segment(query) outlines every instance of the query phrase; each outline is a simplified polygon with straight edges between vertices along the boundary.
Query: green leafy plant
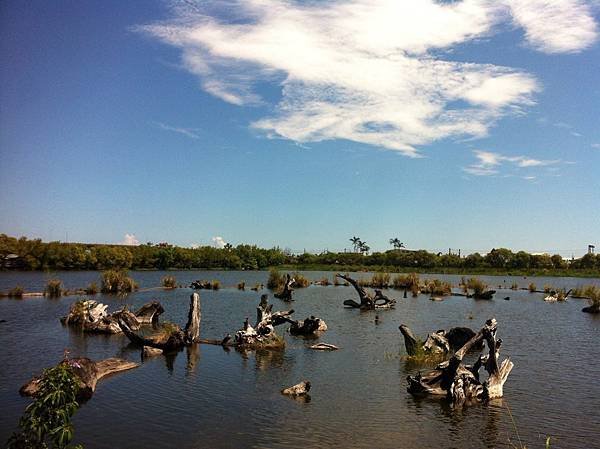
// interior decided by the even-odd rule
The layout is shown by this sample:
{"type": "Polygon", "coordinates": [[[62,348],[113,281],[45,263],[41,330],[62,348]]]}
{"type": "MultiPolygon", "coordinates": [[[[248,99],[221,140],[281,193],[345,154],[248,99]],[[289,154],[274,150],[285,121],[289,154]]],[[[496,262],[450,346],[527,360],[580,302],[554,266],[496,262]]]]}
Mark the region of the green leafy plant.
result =
{"type": "Polygon", "coordinates": [[[71,361],[67,360],[56,366],[45,370],[41,379],[33,402],[26,409],[19,422],[19,431],[14,433],[7,442],[7,449],[35,449],[81,447],[69,445],[73,437],[74,430],[70,420],[79,407],[76,399],[79,388],[78,380],[71,367],[71,361]]]}

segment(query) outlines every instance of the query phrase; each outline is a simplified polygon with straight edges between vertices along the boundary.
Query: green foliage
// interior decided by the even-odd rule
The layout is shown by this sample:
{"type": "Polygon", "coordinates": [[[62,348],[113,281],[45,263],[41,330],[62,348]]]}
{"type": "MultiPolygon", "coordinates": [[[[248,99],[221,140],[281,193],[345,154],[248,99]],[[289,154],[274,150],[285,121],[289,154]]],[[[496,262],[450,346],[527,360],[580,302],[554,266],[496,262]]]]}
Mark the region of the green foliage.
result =
{"type": "Polygon", "coordinates": [[[62,294],[62,282],[58,279],[52,279],[48,281],[44,292],[46,296],[53,298],[60,297],[62,294]]]}
{"type": "Polygon", "coordinates": [[[533,283],[533,282],[529,284],[528,289],[531,293],[533,293],[537,291],[537,287],[535,283],[533,283]]]}
{"type": "Polygon", "coordinates": [[[104,293],[126,293],[131,292],[138,288],[138,287],[134,280],[128,276],[127,270],[108,270],[102,273],[102,284],[101,291],[104,293]]]}
{"type": "Polygon", "coordinates": [[[92,282],[86,287],[85,292],[86,294],[90,295],[94,295],[98,293],[98,287],[96,283],[97,282],[92,282]]]}
{"type": "Polygon", "coordinates": [[[171,275],[167,275],[162,278],[161,281],[163,287],[172,289],[177,287],[177,283],[175,277],[171,275]]]}
{"type": "Polygon", "coordinates": [[[32,404],[27,407],[19,423],[19,431],[11,436],[7,443],[7,449],[28,449],[67,448],[73,437],[74,430],[70,420],[79,407],[76,398],[79,387],[77,376],[73,372],[70,364],[68,360],[52,368],[46,369],[39,383],[39,388],[32,404]]]}
{"type": "Polygon", "coordinates": [[[17,286],[9,290],[7,296],[9,297],[18,298],[22,298],[24,291],[23,287],[19,286],[17,286]]]}

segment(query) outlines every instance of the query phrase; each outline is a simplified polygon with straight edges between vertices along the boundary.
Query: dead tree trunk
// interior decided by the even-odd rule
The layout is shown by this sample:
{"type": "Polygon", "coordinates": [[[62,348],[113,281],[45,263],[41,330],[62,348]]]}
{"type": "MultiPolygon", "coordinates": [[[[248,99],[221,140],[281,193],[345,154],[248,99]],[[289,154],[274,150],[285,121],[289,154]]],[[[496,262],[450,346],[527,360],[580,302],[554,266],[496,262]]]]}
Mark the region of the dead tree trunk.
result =
{"type": "Polygon", "coordinates": [[[357,281],[348,276],[337,273],[336,276],[345,280],[351,284],[359,295],[360,303],[350,299],[344,301],[344,305],[354,308],[359,308],[365,310],[373,310],[377,308],[393,308],[397,300],[391,299],[382,294],[381,290],[375,290],[375,294],[373,295],[368,294],[364,288],[359,285],[357,281]]]}
{"type": "Polygon", "coordinates": [[[312,316],[301,321],[289,320],[291,324],[289,331],[293,335],[314,335],[327,330],[327,325],[323,319],[312,316]]]}
{"type": "Polygon", "coordinates": [[[461,404],[467,402],[479,402],[503,396],[503,386],[509,374],[513,367],[513,363],[507,358],[498,366],[498,357],[501,340],[496,340],[497,321],[491,318],[480,331],[475,335],[447,361],[438,365],[436,369],[423,375],[419,373],[415,376],[407,376],[408,392],[414,395],[435,395],[445,397],[454,404],[461,404]],[[463,358],[475,345],[479,344],[482,340],[486,340],[489,350],[488,356],[481,356],[475,365],[469,366],[463,364],[463,358]],[[480,383],[478,371],[483,365],[489,375],[488,381],[480,383]]]}
{"type": "Polygon", "coordinates": [[[133,344],[140,346],[149,346],[155,348],[161,349],[165,352],[176,351],[199,340],[201,314],[200,309],[200,302],[198,293],[192,293],[190,300],[190,305],[188,315],[188,321],[185,327],[185,332],[178,327],[170,331],[168,335],[163,334],[155,338],[145,338],[140,336],[133,331],[124,320],[119,319],[119,325],[123,332],[133,344]]]}
{"type": "MultiPolygon", "coordinates": [[[[465,327],[458,327],[452,328],[448,331],[443,330],[439,330],[428,335],[424,342],[415,336],[409,328],[405,325],[401,325],[399,328],[403,336],[407,353],[410,356],[414,356],[420,353],[429,354],[446,354],[459,349],[475,335],[474,331],[465,327]]],[[[475,349],[481,350],[484,344],[481,342],[475,346],[475,349]]]]}
{"type": "Polygon", "coordinates": [[[257,349],[255,348],[276,349],[282,349],[285,345],[284,339],[275,333],[274,327],[289,321],[289,316],[294,312],[293,310],[287,311],[272,312],[273,305],[268,303],[268,295],[261,295],[261,300],[257,310],[257,319],[254,327],[250,326],[246,318],[243,328],[237,331],[234,336],[233,345],[240,348],[257,349]]]}
{"type": "Polygon", "coordinates": [[[294,282],[294,281],[293,277],[292,279],[289,273],[287,273],[286,276],[286,280],[283,287],[282,291],[274,294],[275,297],[284,301],[288,302],[293,301],[292,294],[294,290],[293,290],[292,286],[294,282]]]}
{"type": "MultiPolygon", "coordinates": [[[[138,363],[116,358],[111,358],[96,362],[86,358],[76,358],[72,359],[66,359],[60,362],[60,364],[68,364],[79,380],[78,400],[86,400],[92,397],[95,390],[97,382],[104,377],[111,374],[138,367],[138,363]]],[[[34,396],[37,392],[39,388],[39,383],[43,377],[37,376],[21,387],[19,391],[22,396],[34,396]]]]}

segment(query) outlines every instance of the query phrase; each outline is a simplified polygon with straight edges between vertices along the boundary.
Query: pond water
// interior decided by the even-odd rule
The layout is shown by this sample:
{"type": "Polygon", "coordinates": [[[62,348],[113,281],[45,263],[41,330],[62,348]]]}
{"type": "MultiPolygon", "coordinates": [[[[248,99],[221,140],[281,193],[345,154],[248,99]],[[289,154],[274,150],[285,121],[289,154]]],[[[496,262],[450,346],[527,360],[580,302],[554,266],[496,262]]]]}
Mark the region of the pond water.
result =
{"type": "MultiPolygon", "coordinates": [[[[519,446],[518,439],[530,449],[544,447],[546,436],[551,436],[552,448],[600,448],[600,360],[599,356],[600,317],[582,313],[583,300],[571,299],[564,303],[544,303],[542,294],[501,289],[490,302],[450,296],[441,302],[429,301],[427,296],[403,299],[401,291],[391,290],[385,293],[398,299],[396,309],[364,312],[342,307],[343,300],[357,297],[352,287],[314,286],[296,290],[293,305],[296,320],[312,315],[323,318],[330,328],[319,340],[339,346],[340,351],[320,352],[307,348],[316,341],[292,337],[282,325],[277,331],[286,336],[285,352],[242,353],[204,344],[183,351],[174,357],[159,356],[145,361],[139,368],[101,380],[93,398],[82,406],[74,418],[75,440],[89,448],[328,448],[487,448],[519,446]],[[503,339],[501,357],[509,356],[515,365],[504,389],[506,397],[493,403],[454,410],[439,400],[413,398],[406,390],[406,376],[429,368],[406,363],[404,344],[398,326],[404,322],[421,338],[431,331],[464,325],[478,330],[490,316],[498,319],[498,336],[503,339]],[[304,379],[312,381],[311,400],[304,403],[282,396],[279,391],[304,379]]],[[[86,335],[63,327],[58,320],[78,297],[72,296],[54,300],[42,298],[0,299],[0,357],[0,441],[5,442],[30,400],[18,396],[18,388],[33,375],[58,362],[67,347],[73,356],[85,356],[96,360],[116,356],[140,362],[140,350],[130,347],[125,336],[86,335]]],[[[253,320],[260,293],[224,288],[218,291],[200,291],[202,312],[201,337],[219,338],[240,328],[247,315],[253,320]]],[[[97,295],[93,299],[109,304],[110,312],[126,303],[136,307],[157,298],[166,310],[160,319],[185,324],[191,289],[181,288],[168,291],[159,289],[136,292],[125,297],[97,295]]],[[[0,272],[0,292],[21,284],[28,291],[41,291],[49,278],[58,277],[67,288],[82,287],[100,278],[98,272],[30,273],[0,272]]],[[[247,286],[267,282],[267,272],[181,272],[171,272],[183,286],[196,279],[219,279],[224,287],[244,280],[247,286]]],[[[522,288],[532,282],[569,288],[592,283],[600,285],[600,279],[495,277],[479,276],[495,287],[517,281],[522,288]]],[[[142,288],[157,286],[165,272],[131,272],[142,288]]],[[[307,272],[309,279],[333,278],[333,273],[307,272]]],[[[276,310],[286,310],[290,306],[270,296],[276,310]]],[[[430,275],[457,283],[461,276],[430,275]]]]}

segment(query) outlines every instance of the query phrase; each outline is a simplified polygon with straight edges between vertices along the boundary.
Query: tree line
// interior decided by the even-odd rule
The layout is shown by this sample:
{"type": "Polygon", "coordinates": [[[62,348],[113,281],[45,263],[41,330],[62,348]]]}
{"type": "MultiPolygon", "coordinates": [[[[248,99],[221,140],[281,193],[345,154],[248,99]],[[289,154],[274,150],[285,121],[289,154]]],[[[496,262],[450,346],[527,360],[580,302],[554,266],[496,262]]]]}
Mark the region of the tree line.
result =
{"type": "Polygon", "coordinates": [[[454,254],[437,254],[422,250],[409,250],[401,248],[398,241],[389,251],[367,254],[360,252],[324,252],[320,254],[305,253],[296,256],[277,247],[269,249],[260,248],[255,245],[240,244],[236,246],[228,245],[223,248],[204,246],[196,248],[183,248],[164,243],[132,246],[54,242],[43,242],[39,239],[15,238],[0,233],[0,265],[6,269],[39,270],[102,270],[118,268],[133,269],[207,269],[256,270],[285,265],[294,265],[300,267],[321,266],[364,267],[387,267],[410,270],[454,269],[475,270],[491,269],[500,271],[521,270],[573,270],[600,271],[600,254],[587,254],[581,258],[565,261],[560,255],[532,254],[522,251],[514,252],[505,248],[493,249],[485,255],[475,253],[464,257],[454,254]]]}

